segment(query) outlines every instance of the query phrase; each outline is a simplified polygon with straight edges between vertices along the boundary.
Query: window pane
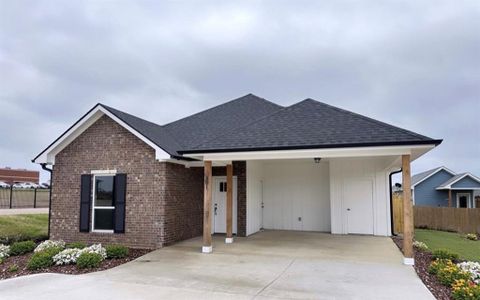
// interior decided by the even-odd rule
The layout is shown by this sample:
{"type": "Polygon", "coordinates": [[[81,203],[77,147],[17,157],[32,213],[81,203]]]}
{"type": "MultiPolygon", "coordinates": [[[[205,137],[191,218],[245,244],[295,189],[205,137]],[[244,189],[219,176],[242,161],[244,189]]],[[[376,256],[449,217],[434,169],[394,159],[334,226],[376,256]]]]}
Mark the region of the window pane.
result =
{"type": "Polygon", "coordinates": [[[95,206],[113,206],[113,200],[114,180],[114,176],[96,176],[95,179],[95,206]]]}
{"type": "Polygon", "coordinates": [[[95,209],[94,224],[94,229],[97,230],[113,230],[113,214],[114,210],[112,209],[95,209]]]}

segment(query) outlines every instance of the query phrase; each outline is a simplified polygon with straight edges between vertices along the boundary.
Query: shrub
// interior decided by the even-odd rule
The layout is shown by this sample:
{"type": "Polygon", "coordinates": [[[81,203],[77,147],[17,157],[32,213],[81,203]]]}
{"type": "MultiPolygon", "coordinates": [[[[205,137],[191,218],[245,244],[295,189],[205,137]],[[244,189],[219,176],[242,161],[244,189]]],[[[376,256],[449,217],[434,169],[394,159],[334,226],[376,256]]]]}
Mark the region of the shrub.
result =
{"type": "Polygon", "coordinates": [[[66,246],[66,248],[73,249],[82,249],[87,247],[86,243],[82,242],[71,242],[73,243],[68,243],[66,246]]]}
{"type": "Polygon", "coordinates": [[[2,259],[2,260],[6,258],[10,255],[10,246],[6,245],[0,244],[0,259],[2,259]]]}
{"type": "Polygon", "coordinates": [[[470,240],[477,241],[478,239],[477,235],[473,233],[468,233],[470,234],[466,234],[465,237],[466,239],[470,240]]]}
{"type": "Polygon", "coordinates": [[[461,268],[464,271],[469,272],[471,276],[471,280],[476,284],[480,284],[480,263],[476,262],[463,262],[456,265],[461,268]]]}
{"type": "Polygon", "coordinates": [[[49,248],[58,248],[63,249],[65,248],[65,244],[64,242],[60,240],[56,241],[52,240],[46,240],[38,245],[35,249],[34,252],[39,252],[45,250],[49,248]]]}
{"type": "Polygon", "coordinates": [[[13,243],[10,247],[10,255],[15,256],[21,255],[34,251],[36,245],[34,241],[25,241],[21,242],[17,242],[13,243]]]}
{"type": "Polygon", "coordinates": [[[458,260],[459,256],[458,254],[454,253],[451,252],[445,249],[437,249],[439,250],[435,250],[432,252],[432,256],[436,259],[457,260],[458,260]]]}
{"type": "Polygon", "coordinates": [[[437,275],[440,269],[442,269],[446,267],[447,265],[448,264],[452,262],[449,260],[442,260],[436,259],[438,260],[434,260],[429,266],[428,271],[430,274],[437,275]]]}
{"type": "Polygon", "coordinates": [[[53,257],[53,262],[57,265],[62,265],[73,264],[75,263],[82,252],[82,250],[77,248],[68,248],[63,250],[54,256],[53,257]]]}
{"type": "Polygon", "coordinates": [[[87,253],[94,253],[99,254],[104,260],[107,256],[106,249],[100,244],[95,244],[83,249],[82,248],[82,253],[86,252],[87,253]]]}
{"type": "Polygon", "coordinates": [[[452,285],[452,298],[456,300],[473,300],[480,299],[480,286],[468,280],[460,279],[461,280],[456,280],[452,285]]]}
{"type": "Polygon", "coordinates": [[[124,258],[128,256],[129,250],[128,248],[122,245],[108,245],[107,244],[106,249],[107,258],[124,258]]]}
{"type": "Polygon", "coordinates": [[[413,244],[414,247],[418,249],[423,251],[427,251],[428,250],[428,246],[424,243],[420,241],[414,241],[413,244]]]}
{"type": "Polygon", "coordinates": [[[431,268],[429,268],[429,272],[435,274],[440,283],[444,285],[449,287],[457,280],[470,280],[470,273],[464,271],[450,260],[445,260],[443,261],[437,261],[437,265],[433,264],[436,262],[431,263],[431,268]]]}
{"type": "Polygon", "coordinates": [[[46,249],[41,251],[39,251],[34,253],[28,262],[27,267],[27,268],[31,270],[35,270],[52,266],[54,264],[53,259],[54,256],[62,251],[62,248],[58,247],[50,247],[46,249]]]}
{"type": "Polygon", "coordinates": [[[81,254],[80,255],[77,260],[77,267],[82,269],[87,268],[95,268],[99,267],[104,258],[103,258],[101,254],[96,253],[92,252],[85,252],[81,254]]]}
{"type": "Polygon", "coordinates": [[[19,269],[18,265],[14,264],[12,265],[8,268],[8,269],[9,272],[14,273],[12,272],[17,272],[19,269]]]}

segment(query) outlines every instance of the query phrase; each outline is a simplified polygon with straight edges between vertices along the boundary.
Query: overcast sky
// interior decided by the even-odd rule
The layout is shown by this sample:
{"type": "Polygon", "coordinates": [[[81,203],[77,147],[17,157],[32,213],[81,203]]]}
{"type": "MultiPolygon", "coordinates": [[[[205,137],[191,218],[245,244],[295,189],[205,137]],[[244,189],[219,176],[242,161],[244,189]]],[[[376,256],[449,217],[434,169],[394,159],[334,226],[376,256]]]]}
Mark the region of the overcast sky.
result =
{"type": "Polygon", "coordinates": [[[248,93],[252,93],[283,105],[290,105],[308,97],[363,114],[435,138],[444,138],[444,143],[413,163],[413,172],[444,165],[458,172],[469,171],[480,175],[480,1],[277,1],[215,1],[167,2],[153,1],[38,1],[0,0],[0,166],[40,169],[29,161],[98,101],[161,124],[174,120],[248,93]]]}

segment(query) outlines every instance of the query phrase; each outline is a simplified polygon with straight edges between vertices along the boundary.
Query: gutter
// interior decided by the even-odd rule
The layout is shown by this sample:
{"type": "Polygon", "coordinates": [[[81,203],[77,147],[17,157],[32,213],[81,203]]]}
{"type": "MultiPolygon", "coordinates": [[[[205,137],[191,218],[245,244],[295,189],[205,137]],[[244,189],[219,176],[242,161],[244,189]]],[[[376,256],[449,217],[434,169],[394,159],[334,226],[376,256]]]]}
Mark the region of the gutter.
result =
{"type": "Polygon", "coordinates": [[[53,183],[52,179],[53,169],[50,169],[46,167],[47,163],[43,163],[39,165],[41,165],[42,169],[50,173],[50,186],[49,201],[48,226],[48,239],[50,239],[50,233],[51,215],[51,206],[52,200],[51,202],[52,196],[52,189],[53,183]]]}
{"type": "MultiPolygon", "coordinates": [[[[390,214],[391,232],[392,236],[397,236],[394,231],[394,227],[393,210],[393,200],[392,181],[392,175],[397,174],[402,172],[402,169],[397,170],[399,171],[394,171],[389,174],[389,179],[390,205],[390,214]]],[[[402,186],[403,188],[403,185],[402,186]]]]}

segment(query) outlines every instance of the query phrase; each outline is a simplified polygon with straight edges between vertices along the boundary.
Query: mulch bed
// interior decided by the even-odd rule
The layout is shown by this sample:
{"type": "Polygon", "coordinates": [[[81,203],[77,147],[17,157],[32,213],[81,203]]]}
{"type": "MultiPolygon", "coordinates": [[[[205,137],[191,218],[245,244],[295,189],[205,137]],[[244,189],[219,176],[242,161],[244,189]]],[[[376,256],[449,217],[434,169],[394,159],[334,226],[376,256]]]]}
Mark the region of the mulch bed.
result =
{"type": "Polygon", "coordinates": [[[86,269],[80,269],[75,265],[70,265],[54,266],[39,270],[27,270],[27,264],[29,259],[33,253],[29,253],[24,255],[8,257],[0,266],[0,280],[10,278],[32,274],[45,273],[75,274],[82,274],[100,271],[112,268],[128,262],[146,254],[153,250],[145,249],[134,249],[130,248],[128,257],[120,259],[105,259],[98,268],[86,269]],[[9,268],[14,265],[18,265],[18,270],[10,273],[9,268]]]}
{"type": "MultiPolygon", "coordinates": [[[[414,268],[420,278],[425,285],[435,297],[436,299],[443,300],[448,300],[452,299],[451,292],[449,288],[441,284],[434,275],[428,273],[428,269],[430,264],[433,260],[432,256],[430,253],[418,250],[419,249],[414,248],[414,257],[415,263],[414,268]]],[[[402,237],[397,236],[393,236],[392,238],[394,242],[401,251],[403,241],[402,237]]]]}

